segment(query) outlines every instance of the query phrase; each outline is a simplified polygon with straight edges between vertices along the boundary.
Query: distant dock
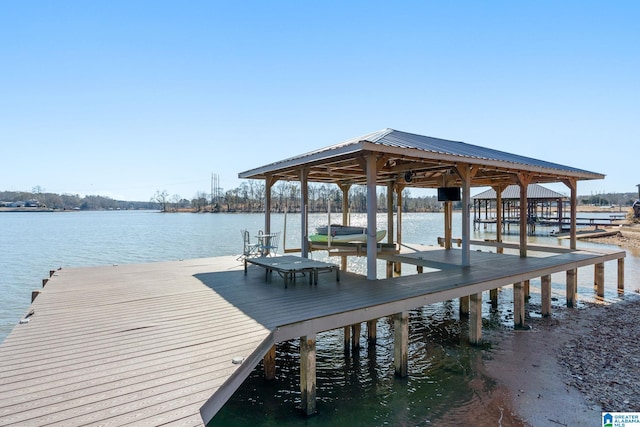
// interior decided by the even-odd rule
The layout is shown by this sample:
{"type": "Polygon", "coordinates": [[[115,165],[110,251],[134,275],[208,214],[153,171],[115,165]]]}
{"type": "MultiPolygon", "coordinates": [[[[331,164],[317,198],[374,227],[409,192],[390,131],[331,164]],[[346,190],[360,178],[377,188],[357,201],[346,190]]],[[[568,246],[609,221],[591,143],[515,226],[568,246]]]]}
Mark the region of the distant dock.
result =
{"type": "MultiPolygon", "coordinates": [[[[277,273],[267,282],[262,268],[250,265],[246,276],[242,264],[232,256],[154,263],[54,270],[22,320],[0,346],[0,424],[21,426],[51,424],[71,426],[88,424],[203,425],[211,419],[261,361],[269,373],[276,369],[272,352],[276,343],[300,337],[302,410],[311,414],[315,409],[315,335],[322,331],[367,323],[369,339],[375,339],[375,319],[393,315],[395,327],[395,369],[400,376],[406,368],[408,346],[406,340],[407,310],[460,297],[461,307],[469,316],[471,342],[481,341],[482,293],[504,286],[514,285],[514,319],[524,315],[524,282],[542,276],[543,315],[550,315],[550,274],[567,271],[567,305],[575,304],[575,272],[579,267],[596,266],[596,292],[604,292],[604,262],[617,261],[619,291],[623,288],[624,251],[573,251],[555,247],[542,258],[473,251],[470,266],[462,267],[459,250],[416,246],[414,251],[379,255],[390,262],[436,269],[427,273],[371,281],[360,275],[341,271],[339,283],[335,274],[320,274],[317,287],[302,278],[287,287],[277,273]]],[[[531,250],[542,251],[546,248],[529,246],[531,250]]],[[[491,247],[490,242],[473,242],[491,247]]]]}

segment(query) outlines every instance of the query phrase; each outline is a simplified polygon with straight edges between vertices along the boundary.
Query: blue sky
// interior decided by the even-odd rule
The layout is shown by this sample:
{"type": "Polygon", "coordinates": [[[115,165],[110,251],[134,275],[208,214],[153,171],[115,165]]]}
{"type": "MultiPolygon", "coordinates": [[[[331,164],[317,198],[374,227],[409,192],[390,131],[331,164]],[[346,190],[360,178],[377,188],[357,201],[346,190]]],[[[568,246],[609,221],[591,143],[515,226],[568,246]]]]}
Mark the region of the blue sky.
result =
{"type": "MultiPolygon", "coordinates": [[[[637,191],[640,129],[640,2],[620,1],[355,2],[115,1],[4,1],[0,3],[0,190],[31,191],[36,185],[52,193],[97,194],[124,200],[149,200],[157,190],[189,199],[210,189],[211,173],[217,174],[224,191],[240,186],[237,173],[386,127],[430,136],[458,140],[607,174],[606,180],[579,182],[579,194],[637,191]]],[[[565,193],[566,186],[550,186],[565,193]]]]}

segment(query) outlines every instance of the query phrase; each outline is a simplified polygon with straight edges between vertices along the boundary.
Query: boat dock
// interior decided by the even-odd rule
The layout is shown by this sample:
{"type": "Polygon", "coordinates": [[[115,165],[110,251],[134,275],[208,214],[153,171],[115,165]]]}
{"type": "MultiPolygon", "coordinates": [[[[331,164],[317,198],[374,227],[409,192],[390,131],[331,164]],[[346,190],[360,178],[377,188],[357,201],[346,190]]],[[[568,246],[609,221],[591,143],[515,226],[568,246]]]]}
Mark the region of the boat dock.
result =
{"type": "MultiPolygon", "coordinates": [[[[472,252],[471,266],[461,266],[460,250],[418,247],[416,252],[380,255],[389,261],[437,269],[431,272],[371,281],[360,275],[342,271],[338,282],[334,273],[320,273],[317,286],[310,286],[307,280],[299,280],[285,289],[284,280],[276,275],[266,282],[263,268],[250,265],[245,276],[244,265],[233,256],[142,264],[53,270],[22,320],[0,346],[0,425],[162,425],[200,425],[207,424],[260,362],[267,364],[276,343],[300,337],[302,410],[311,414],[315,409],[315,335],[322,331],[368,322],[368,337],[375,339],[375,318],[395,316],[395,372],[406,375],[406,313],[410,309],[455,298],[470,298],[470,340],[480,341],[482,292],[509,285],[519,286],[527,280],[543,276],[543,309],[550,296],[544,285],[553,273],[567,272],[567,299],[575,297],[572,271],[595,264],[598,293],[604,290],[604,262],[618,261],[618,289],[622,290],[624,251],[564,251],[526,257],[488,252],[472,252]]],[[[515,320],[524,308],[514,300],[515,320]]]]}
{"type": "Polygon", "coordinates": [[[277,181],[300,181],[300,258],[256,263],[246,268],[235,256],[145,264],[54,270],[22,320],[0,346],[0,425],[201,425],[209,423],[261,360],[267,379],[275,377],[275,343],[300,338],[300,408],[307,416],[316,413],[316,334],[343,327],[346,345],[359,346],[360,326],[366,321],[368,339],[375,342],[377,319],[393,316],[393,362],[396,375],[408,376],[408,310],[459,297],[461,314],[468,316],[468,342],[482,343],[482,294],[488,290],[492,305],[498,300],[498,287],[513,286],[513,327],[525,328],[525,303],[529,280],[540,277],[542,316],[551,316],[551,274],[566,273],[566,305],[576,306],[578,268],[594,266],[594,292],[604,297],[605,262],[617,262],[617,291],[624,289],[624,251],[577,250],[577,182],[604,178],[603,174],[467,144],[389,129],[384,129],[239,173],[239,178],[264,180],[264,237],[278,239],[278,232],[271,234],[272,190],[277,181]],[[471,187],[491,186],[500,207],[502,190],[513,184],[517,188],[519,229],[526,230],[529,184],[562,182],[569,190],[570,233],[569,248],[528,245],[526,232],[520,233],[519,243],[502,241],[502,215],[498,213],[495,242],[471,242],[471,187]],[[337,185],[342,193],[342,225],[348,224],[350,186],[366,185],[366,244],[345,246],[309,244],[309,182],[337,185]],[[443,248],[410,246],[402,239],[402,193],[408,187],[437,189],[444,211],[443,248]],[[386,243],[377,242],[377,186],[386,187],[386,243]],[[340,257],[341,271],[336,274],[328,266],[302,263],[318,248],[340,257]],[[452,210],[455,201],[462,201],[460,249],[452,248],[452,210]],[[366,276],[347,271],[347,256],[366,255],[366,276]],[[289,285],[268,271],[281,272],[293,283],[300,272],[318,274],[317,286],[304,279],[289,285]],[[381,279],[377,271],[379,259],[386,260],[386,279],[381,279]],[[400,276],[404,264],[418,273],[400,276]],[[518,254],[503,254],[505,248],[518,254]]]}

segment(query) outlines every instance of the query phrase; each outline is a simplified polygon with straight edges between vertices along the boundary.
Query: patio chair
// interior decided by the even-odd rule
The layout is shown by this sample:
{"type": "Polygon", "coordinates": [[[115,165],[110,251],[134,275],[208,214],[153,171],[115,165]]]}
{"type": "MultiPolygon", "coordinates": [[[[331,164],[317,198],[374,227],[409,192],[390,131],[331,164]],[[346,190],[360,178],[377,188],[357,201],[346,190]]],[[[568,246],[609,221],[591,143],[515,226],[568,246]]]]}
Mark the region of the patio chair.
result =
{"type": "Polygon", "coordinates": [[[261,252],[265,255],[276,256],[278,251],[279,246],[280,232],[274,232],[276,233],[271,233],[269,238],[264,240],[265,242],[261,248],[261,252]]]}
{"type": "Polygon", "coordinates": [[[237,259],[240,260],[250,257],[255,257],[259,255],[261,249],[259,244],[255,243],[251,243],[250,238],[250,234],[248,230],[245,229],[241,230],[240,229],[243,240],[243,254],[237,259]]]}

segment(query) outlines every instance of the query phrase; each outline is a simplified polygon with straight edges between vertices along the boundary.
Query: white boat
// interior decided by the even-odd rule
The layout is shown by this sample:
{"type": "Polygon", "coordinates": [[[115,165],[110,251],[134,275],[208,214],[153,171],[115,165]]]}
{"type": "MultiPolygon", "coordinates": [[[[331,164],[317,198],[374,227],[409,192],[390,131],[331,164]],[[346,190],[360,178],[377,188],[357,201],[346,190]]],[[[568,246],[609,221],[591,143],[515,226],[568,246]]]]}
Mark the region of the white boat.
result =
{"type": "MultiPolygon", "coordinates": [[[[366,242],[367,238],[367,231],[366,227],[347,226],[337,225],[333,225],[326,227],[319,227],[316,229],[317,233],[309,236],[309,241],[317,243],[325,243],[329,241],[329,234],[331,237],[331,242],[341,243],[352,242],[366,242]]],[[[386,230],[380,230],[376,232],[376,241],[379,242],[386,236],[386,230]]]]}

